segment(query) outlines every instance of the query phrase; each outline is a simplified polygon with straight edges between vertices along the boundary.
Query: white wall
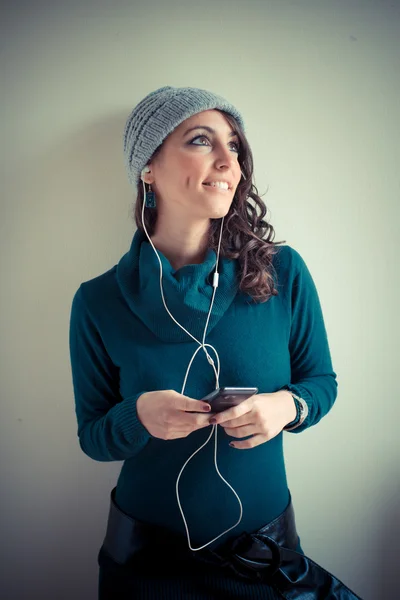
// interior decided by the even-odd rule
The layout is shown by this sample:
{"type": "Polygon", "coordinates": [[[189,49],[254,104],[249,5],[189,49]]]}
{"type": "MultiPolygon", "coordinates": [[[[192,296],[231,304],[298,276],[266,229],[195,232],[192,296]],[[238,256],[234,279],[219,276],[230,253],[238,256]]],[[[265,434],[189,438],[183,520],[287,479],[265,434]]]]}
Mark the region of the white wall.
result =
{"type": "Polygon", "coordinates": [[[398,425],[399,315],[399,121],[400,7],[398,1],[272,1],[238,0],[190,2],[76,0],[67,2],[20,0],[3,7],[1,39],[1,184],[1,436],[1,593],[5,599],[94,600],[97,596],[97,555],[105,530],[110,489],[114,486],[122,463],[96,463],[82,453],[77,440],[68,344],[69,313],[72,297],[81,282],[110,269],[129,248],[135,225],[128,215],[134,198],[123,167],[122,130],[130,110],[149,92],[164,85],[203,87],[225,96],[243,112],[254,154],[256,183],[266,202],[277,240],[285,240],[303,255],[315,279],[323,308],[340,393],[333,411],[318,426],[300,435],[285,434],[286,460],[299,533],[306,553],[337,575],[366,600],[395,598],[395,554],[399,552],[399,513],[396,507],[395,446],[398,425]]]}

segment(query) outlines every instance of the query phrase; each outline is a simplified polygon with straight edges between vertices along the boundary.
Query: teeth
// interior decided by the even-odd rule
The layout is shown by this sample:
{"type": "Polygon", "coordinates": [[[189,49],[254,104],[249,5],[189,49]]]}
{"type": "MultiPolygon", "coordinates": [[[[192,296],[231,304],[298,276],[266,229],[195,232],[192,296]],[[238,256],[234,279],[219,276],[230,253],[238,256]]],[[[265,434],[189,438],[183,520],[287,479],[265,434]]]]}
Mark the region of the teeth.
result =
{"type": "Polygon", "coordinates": [[[225,182],[211,182],[204,185],[209,185],[213,187],[217,187],[228,190],[229,189],[229,185],[225,182]]]}

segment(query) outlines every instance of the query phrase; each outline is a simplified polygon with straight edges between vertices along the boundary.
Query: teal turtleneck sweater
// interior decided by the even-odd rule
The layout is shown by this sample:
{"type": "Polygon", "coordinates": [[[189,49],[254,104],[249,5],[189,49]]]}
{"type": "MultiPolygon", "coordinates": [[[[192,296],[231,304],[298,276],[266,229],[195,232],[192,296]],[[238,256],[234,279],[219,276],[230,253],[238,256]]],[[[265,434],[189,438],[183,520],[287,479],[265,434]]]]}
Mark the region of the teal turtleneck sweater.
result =
{"type": "MultiPolygon", "coordinates": [[[[176,498],[176,479],[185,461],[209,436],[210,428],[201,429],[184,438],[166,441],[151,436],[139,420],[136,411],[137,398],[146,391],[173,389],[181,393],[187,366],[198,345],[168,315],[161,299],[159,262],[145,234],[137,229],[129,250],[116,265],[104,273],[81,284],[72,301],[70,325],[70,352],[79,442],[83,452],[96,461],[124,461],[117,484],[116,501],[123,511],[137,519],[162,525],[186,534],[176,498]]],[[[287,245],[280,246],[273,260],[275,281],[279,294],[259,305],[237,288],[237,260],[219,258],[219,281],[205,342],[215,347],[220,357],[220,386],[258,387],[260,393],[271,393],[287,387],[308,403],[309,413],[304,423],[289,433],[299,433],[316,424],[327,414],[336,399],[337,385],[317,290],[305,262],[297,251],[287,245]]],[[[282,432],[268,442],[251,449],[240,450],[229,447],[230,437],[218,426],[218,465],[221,473],[238,493],[243,505],[243,520],[228,536],[256,530],[279,515],[288,506],[289,494],[285,469],[282,432]]],[[[216,473],[213,456],[213,439],[186,466],[180,481],[180,498],[194,545],[204,544],[235,523],[240,515],[237,499],[216,473]]],[[[163,287],[166,304],[176,320],[201,341],[212,296],[212,277],[217,253],[209,249],[204,261],[174,269],[166,257],[158,250],[163,269],[163,287]]],[[[201,349],[193,362],[183,394],[199,400],[215,388],[215,374],[201,349]]],[[[226,535],[213,544],[224,542],[226,535]]]]}

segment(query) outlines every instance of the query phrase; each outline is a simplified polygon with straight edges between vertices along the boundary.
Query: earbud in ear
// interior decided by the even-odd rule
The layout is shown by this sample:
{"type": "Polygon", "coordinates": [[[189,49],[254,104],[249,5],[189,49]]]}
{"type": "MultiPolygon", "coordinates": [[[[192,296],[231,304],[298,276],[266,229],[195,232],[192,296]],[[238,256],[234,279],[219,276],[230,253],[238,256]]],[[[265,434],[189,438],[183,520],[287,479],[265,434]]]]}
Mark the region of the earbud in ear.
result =
{"type": "Polygon", "coordinates": [[[145,173],[146,173],[150,172],[150,168],[147,166],[145,166],[142,170],[141,175],[141,179],[143,179],[144,172],[145,173]]]}

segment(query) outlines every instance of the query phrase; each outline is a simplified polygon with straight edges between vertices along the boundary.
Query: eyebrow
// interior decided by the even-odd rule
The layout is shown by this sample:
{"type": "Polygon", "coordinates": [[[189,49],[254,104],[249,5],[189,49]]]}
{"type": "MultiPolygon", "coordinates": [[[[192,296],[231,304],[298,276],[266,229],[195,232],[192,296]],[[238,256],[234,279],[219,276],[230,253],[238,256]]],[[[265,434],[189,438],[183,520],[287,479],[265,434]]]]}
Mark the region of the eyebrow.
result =
{"type": "MultiPolygon", "coordinates": [[[[202,126],[198,125],[200,126],[195,126],[188,129],[183,135],[184,136],[185,136],[190,132],[196,129],[203,129],[207,131],[212,134],[215,134],[216,132],[214,129],[208,126],[202,126]]],[[[232,131],[229,135],[229,137],[233,137],[234,136],[238,137],[238,134],[234,131],[232,131]]]]}

